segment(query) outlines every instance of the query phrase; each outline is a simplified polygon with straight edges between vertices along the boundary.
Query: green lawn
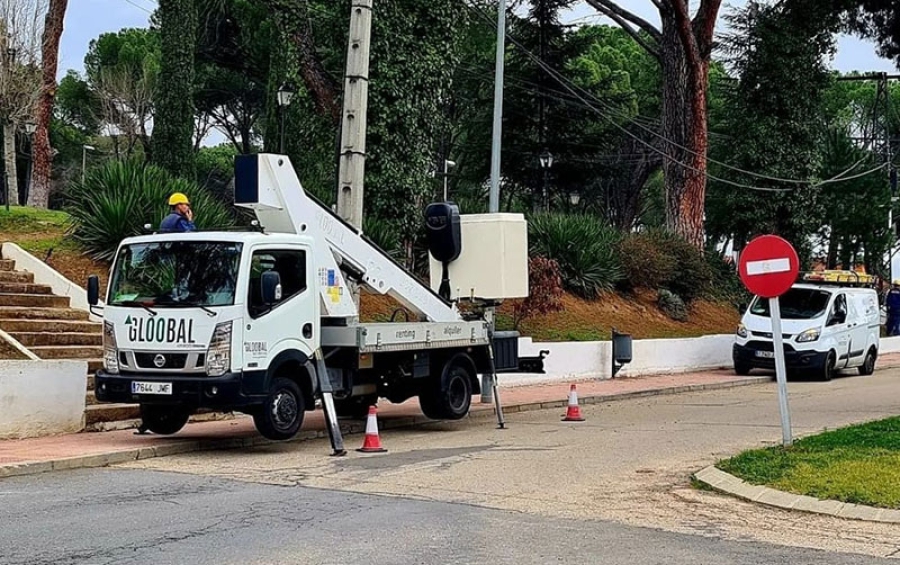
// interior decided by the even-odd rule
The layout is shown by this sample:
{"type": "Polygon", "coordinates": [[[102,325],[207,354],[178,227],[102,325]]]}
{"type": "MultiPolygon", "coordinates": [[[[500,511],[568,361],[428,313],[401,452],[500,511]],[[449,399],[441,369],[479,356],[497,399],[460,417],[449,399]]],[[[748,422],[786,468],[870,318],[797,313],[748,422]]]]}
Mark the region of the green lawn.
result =
{"type": "Polygon", "coordinates": [[[4,207],[0,206],[0,233],[21,233],[64,230],[68,226],[69,216],[63,212],[24,207],[11,207],[9,211],[4,207]]]}
{"type": "Polygon", "coordinates": [[[826,499],[889,508],[900,509],[900,416],[888,419],[826,432],[797,441],[791,448],[776,447],[749,451],[717,464],[718,468],[739,477],[752,484],[766,485],[779,490],[826,499]]]}

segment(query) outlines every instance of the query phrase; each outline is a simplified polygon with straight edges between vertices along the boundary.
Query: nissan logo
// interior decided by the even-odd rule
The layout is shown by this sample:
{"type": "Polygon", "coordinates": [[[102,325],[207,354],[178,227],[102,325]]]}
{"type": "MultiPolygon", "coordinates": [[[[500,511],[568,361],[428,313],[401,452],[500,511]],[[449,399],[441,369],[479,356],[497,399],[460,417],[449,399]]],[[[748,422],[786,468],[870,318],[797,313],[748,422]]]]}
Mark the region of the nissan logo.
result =
{"type": "Polygon", "coordinates": [[[166,358],[163,354],[158,354],[154,357],[153,361],[154,365],[158,368],[162,368],[165,366],[166,362],[166,358]]]}

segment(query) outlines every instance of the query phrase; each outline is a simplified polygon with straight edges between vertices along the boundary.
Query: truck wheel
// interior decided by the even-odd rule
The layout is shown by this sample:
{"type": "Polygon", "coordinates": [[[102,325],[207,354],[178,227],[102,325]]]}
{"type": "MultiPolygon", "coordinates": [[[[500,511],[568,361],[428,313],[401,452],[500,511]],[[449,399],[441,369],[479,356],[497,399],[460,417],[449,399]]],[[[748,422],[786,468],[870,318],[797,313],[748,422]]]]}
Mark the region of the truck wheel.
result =
{"type": "Polygon", "coordinates": [[[256,428],[265,438],[277,441],[290,439],[296,435],[303,422],[306,403],[302,392],[299,387],[294,381],[284,378],[276,378],[272,383],[269,393],[263,405],[253,413],[253,417],[256,428]]]}
{"type": "Polygon", "coordinates": [[[877,358],[877,352],[873,346],[868,352],[862,366],[858,367],[858,371],[859,375],[866,376],[872,375],[875,370],[875,366],[877,358]]]}
{"type": "Polygon", "coordinates": [[[370,394],[361,396],[344,399],[335,399],[335,407],[338,417],[359,420],[365,419],[368,415],[369,407],[376,404],[378,399],[378,394],[370,394]]]}
{"type": "Polygon", "coordinates": [[[820,378],[824,381],[828,381],[832,380],[835,372],[836,362],[836,354],[832,350],[828,355],[822,368],[821,367],[820,378]]]}
{"type": "Polygon", "coordinates": [[[187,422],[190,416],[190,412],[182,408],[167,406],[140,404],[140,410],[142,422],[142,427],[156,434],[163,435],[169,435],[174,434],[181,430],[187,422]]]}
{"type": "Polygon", "coordinates": [[[431,378],[424,386],[419,395],[420,405],[424,414],[430,419],[441,420],[459,420],[468,414],[471,403],[472,391],[472,381],[475,377],[471,369],[471,362],[467,355],[461,354],[452,358],[444,365],[440,379],[431,378]]]}

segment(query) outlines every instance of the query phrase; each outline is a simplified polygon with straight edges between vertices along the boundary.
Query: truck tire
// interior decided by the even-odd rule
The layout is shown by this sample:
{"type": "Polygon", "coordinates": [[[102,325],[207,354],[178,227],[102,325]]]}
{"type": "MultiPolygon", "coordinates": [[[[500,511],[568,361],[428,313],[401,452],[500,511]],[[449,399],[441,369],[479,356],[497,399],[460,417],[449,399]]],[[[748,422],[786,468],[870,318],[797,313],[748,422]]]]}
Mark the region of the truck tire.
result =
{"type": "Polygon", "coordinates": [[[378,399],[378,394],[370,394],[362,396],[352,397],[345,399],[334,399],[335,407],[338,417],[343,418],[361,420],[367,418],[369,407],[376,404],[378,399]]]}
{"type": "Polygon", "coordinates": [[[142,422],[141,427],[159,435],[169,435],[174,434],[181,430],[187,422],[190,416],[190,411],[180,407],[140,404],[140,410],[142,422]]]}
{"type": "Polygon", "coordinates": [[[296,435],[303,423],[306,400],[299,386],[292,380],[285,378],[275,378],[272,383],[268,394],[263,405],[252,414],[256,428],[267,439],[278,441],[290,439],[296,435]]]}
{"type": "Polygon", "coordinates": [[[877,350],[873,347],[869,349],[862,366],[858,367],[858,371],[859,375],[866,376],[872,375],[875,370],[875,366],[877,358],[877,350]]]}
{"type": "Polygon", "coordinates": [[[458,354],[449,360],[443,367],[440,378],[432,378],[424,385],[419,394],[420,405],[423,412],[428,418],[438,420],[457,420],[466,416],[470,409],[472,393],[472,382],[475,376],[472,370],[473,365],[470,358],[464,354],[458,354]]]}

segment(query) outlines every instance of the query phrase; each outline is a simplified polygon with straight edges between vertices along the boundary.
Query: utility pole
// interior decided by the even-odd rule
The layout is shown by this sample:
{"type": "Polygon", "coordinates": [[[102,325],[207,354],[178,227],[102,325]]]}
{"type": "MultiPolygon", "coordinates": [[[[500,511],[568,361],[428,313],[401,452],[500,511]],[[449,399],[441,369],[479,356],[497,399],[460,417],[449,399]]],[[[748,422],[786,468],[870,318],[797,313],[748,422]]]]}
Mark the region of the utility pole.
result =
{"type": "Polygon", "coordinates": [[[373,0],[352,0],[349,39],[345,76],[340,155],[338,177],[337,213],[349,223],[361,231],[363,223],[364,181],[366,153],[366,137],[369,69],[373,0]]]}
{"type": "Polygon", "coordinates": [[[499,0],[498,7],[497,40],[495,71],[495,80],[491,169],[491,182],[489,204],[489,212],[494,213],[499,212],[499,198],[502,122],[505,55],[506,16],[506,0],[499,0]]]}

